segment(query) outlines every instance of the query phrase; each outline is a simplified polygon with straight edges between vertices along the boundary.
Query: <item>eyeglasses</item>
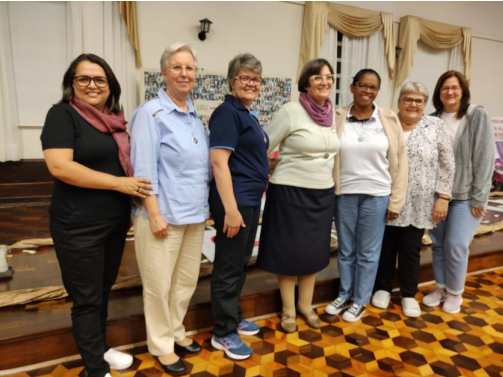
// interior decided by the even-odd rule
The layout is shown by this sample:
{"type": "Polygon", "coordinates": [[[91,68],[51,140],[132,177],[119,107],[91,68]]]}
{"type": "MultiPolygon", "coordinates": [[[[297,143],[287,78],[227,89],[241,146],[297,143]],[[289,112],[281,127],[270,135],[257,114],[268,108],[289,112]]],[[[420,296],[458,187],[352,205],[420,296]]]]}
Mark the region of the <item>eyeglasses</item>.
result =
{"type": "Polygon", "coordinates": [[[401,99],[406,105],[410,105],[413,103],[414,103],[419,107],[425,106],[426,102],[424,99],[416,99],[408,97],[405,97],[401,99]]]}
{"type": "Polygon", "coordinates": [[[324,81],[333,83],[335,79],[335,75],[333,74],[329,74],[331,75],[324,75],[326,76],[318,75],[314,75],[309,78],[315,83],[318,84],[323,82],[324,81]]]}
{"type": "Polygon", "coordinates": [[[445,86],[440,89],[441,92],[446,93],[450,91],[457,92],[458,92],[462,89],[458,86],[445,86]]]}
{"type": "Polygon", "coordinates": [[[244,85],[246,85],[250,83],[251,82],[254,84],[252,85],[258,86],[262,84],[263,80],[261,77],[251,77],[246,75],[243,75],[235,77],[235,80],[239,79],[238,80],[244,85]]]}
{"type": "Polygon", "coordinates": [[[356,86],[357,87],[362,90],[369,90],[374,93],[378,92],[380,88],[380,87],[374,85],[370,85],[363,83],[357,83],[356,86]]]}
{"type": "Polygon", "coordinates": [[[103,88],[107,86],[108,84],[108,79],[105,77],[98,76],[93,78],[86,76],[76,76],[74,79],[78,86],[81,87],[88,87],[90,84],[92,80],[98,89],[99,88],[103,88]]]}
{"type": "Polygon", "coordinates": [[[185,70],[186,75],[190,76],[194,76],[196,73],[196,68],[192,66],[186,66],[178,65],[167,67],[174,73],[178,75],[179,75],[185,70]]]}

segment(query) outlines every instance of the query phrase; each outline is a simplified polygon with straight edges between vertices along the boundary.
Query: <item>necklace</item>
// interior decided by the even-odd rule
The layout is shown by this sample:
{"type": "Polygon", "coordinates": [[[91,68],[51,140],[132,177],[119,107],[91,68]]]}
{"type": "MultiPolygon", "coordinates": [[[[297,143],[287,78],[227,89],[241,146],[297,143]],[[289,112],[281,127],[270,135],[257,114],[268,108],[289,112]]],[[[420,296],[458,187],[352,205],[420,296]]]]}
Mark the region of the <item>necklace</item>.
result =
{"type": "Polygon", "coordinates": [[[365,130],[363,126],[363,122],[360,123],[362,131],[360,134],[358,131],[358,127],[356,125],[357,123],[355,122],[355,128],[354,126],[355,132],[356,132],[358,136],[357,140],[359,141],[357,142],[363,142],[364,140],[363,134],[364,135],[366,130],[365,130]]]}
{"type": "Polygon", "coordinates": [[[197,125],[197,122],[194,122],[194,125],[192,130],[191,131],[189,127],[187,127],[188,131],[192,136],[192,140],[194,144],[198,144],[198,140],[195,136],[196,129],[197,125]]]}
{"type": "Polygon", "coordinates": [[[324,143],[325,147],[325,152],[323,156],[326,159],[330,158],[329,157],[329,152],[328,152],[330,144],[330,134],[328,138],[328,143],[321,129],[321,126],[318,126],[318,128],[323,138],[324,143]]]}

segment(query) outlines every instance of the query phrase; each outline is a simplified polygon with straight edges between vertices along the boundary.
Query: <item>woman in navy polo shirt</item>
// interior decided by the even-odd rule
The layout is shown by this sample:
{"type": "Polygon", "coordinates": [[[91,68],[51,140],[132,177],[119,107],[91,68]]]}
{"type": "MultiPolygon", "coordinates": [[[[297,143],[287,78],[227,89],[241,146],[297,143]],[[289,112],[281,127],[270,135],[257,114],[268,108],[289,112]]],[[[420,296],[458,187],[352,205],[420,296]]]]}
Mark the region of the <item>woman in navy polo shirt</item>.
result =
{"type": "Polygon", "coordinates": [[[217,233],[215,240],[216,249],[211,284],[211,296],[213,317],[215,325],[212,346],[223,351],[230,357],[237,360],[245,359],[251,356],[252,349],[242,341],[238,334],[253,335],[259,332],[259,326],[242,318],[242,310],[237,302],[246,279],[247,264],[250,260],[255,240],[260,212],[261,199],[268,180],[268,160],[267,156],[268,138],[254,113],[250,111],[251,106],[258,96],[262,82],[262,65],[252,54],[239,54],[229,62],[228,80],[232,95],[226,95],[225,102],[215,110],[210,119],[210,158],[214,176],[210,189],[210,210],[214,220],[217,233]]]}

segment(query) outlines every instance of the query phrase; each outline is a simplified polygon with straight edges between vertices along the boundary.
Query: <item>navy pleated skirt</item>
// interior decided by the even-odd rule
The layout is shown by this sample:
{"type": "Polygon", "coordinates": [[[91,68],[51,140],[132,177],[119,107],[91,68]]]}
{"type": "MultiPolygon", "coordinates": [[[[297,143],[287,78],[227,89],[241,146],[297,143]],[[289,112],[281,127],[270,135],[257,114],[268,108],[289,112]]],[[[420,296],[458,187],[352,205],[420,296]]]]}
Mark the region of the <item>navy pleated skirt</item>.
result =
{"type": "Polygon", "coordinates": [[[275,274],[289,276],[298,276],[309,275],[321,271],[329,264],[331,229],[334,210],[335,196],[333,187],[329,189],[310,189],[269,183],[263,217],[257,265],[262,269],[275,274]]]}

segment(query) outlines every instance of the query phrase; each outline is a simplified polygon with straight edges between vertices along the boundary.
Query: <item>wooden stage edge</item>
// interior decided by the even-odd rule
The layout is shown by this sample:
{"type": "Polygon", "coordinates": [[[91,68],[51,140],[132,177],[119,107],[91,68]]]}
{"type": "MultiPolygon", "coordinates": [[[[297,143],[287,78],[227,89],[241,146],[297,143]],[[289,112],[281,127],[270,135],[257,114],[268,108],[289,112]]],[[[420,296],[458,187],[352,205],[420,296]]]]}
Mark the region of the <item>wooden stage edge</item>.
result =
{"type": "MultiPolygon", "coordinates": [[[[69,324],[70,310],[70,302],[63,305],[54,305],[58,309],[51,308],[51,304],[40,304],[25,320],[24,313],[30,312],[30,308],[19,306],[11,309],[5,308],[0,311],[1,317],[7,310],[14,311],[8,314],[18,317],[17,322],[24,321],[25,333],[0,338],[0,371],[57,359],[78,354],[69,324]],[[68,319],[61,327],[36,332],[37,326],[33,323],[37,316],[52,310],[63,310],[68,319]]],[[[113,347],[141,342],[146,340],[145,324],[144,320],[141,289],[135,288],[127,290],[113,292],[111,296],[108,330],[108,344],[113,347]]],[[[252,318],[281,311],[281,300],[275,276],[253,267],[249,270],[248,277],[240,302],[245,318],[252,318]],[[260,284],[259,281],[267,281],[267,284],[260,284]]],[[[468,270],[473,272],[503,266],[503,230],[492,234],[477,237],[472,244],[468,270]]],[[[200,280],[196,292],[199,297],[203,296],[206,300],[199,300],[191,305],[185,319],[185,324],[188,331],[208,328],[212,326],[209,290],[210,279],[207,277],[200,280]]],[[[338,273],[335,253],[333,254],[329,266],[322,272],[318,274],[314,298],[314,305],[332,300],[338,288],[338,273]]],[[[423,250],[419,281],[424,282],[433,280],[433,273],[431,261],[431,252],[428,248],[423,250]]]]}

